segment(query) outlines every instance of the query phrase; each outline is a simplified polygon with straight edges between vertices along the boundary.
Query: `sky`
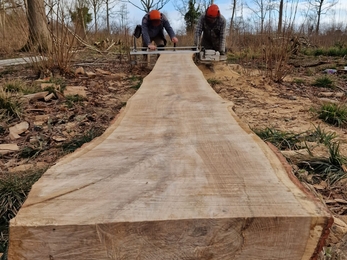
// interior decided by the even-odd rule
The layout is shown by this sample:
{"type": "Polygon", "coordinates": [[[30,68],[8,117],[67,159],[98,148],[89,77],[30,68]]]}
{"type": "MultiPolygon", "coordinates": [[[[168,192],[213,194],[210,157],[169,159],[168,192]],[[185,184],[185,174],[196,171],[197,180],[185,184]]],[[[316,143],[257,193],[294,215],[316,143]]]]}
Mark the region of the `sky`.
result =
{"type": "MultiPolygon", "coordinates": [[[[336,23],[341,22],[347,25],[347,3],[341,3],[347,0],[338,0],[338,4],[334,7],[335,15],[323,15],[321,22],[324,23],[336,23]]],[[[167,4],[160,10],[167,15],[169,19],[170,23],[174,30],[178,30],[182,28],[184,24],[184,20],[179,13],[175,9],[173,3],[176,0],[172,0],[167,4]]],[[[129,14],[129,21],[134,28],[136,24],[140,24],[143,17],[145,13],[132,5],[128,3],[127,6],[129,14]]],[[[215,0],[214,3],[218,5],[222,13],[227,20],[230,20],[231,16],[231,0],[215,0]]],[[[251,16],[252,12],[244,7],[243,10],[243,17],[251,16]]],[[[140,0],[131,0],[136,4],[140,5],[140,0]]],[[[253,0],[247,0],[249,5],[252,5],[253,0]]],[[[240,9],[236,14],[239,16],[241,15],[240,9]]],[[[302,9],[306,8],[304,4],[301,4],[302,9]]]]}

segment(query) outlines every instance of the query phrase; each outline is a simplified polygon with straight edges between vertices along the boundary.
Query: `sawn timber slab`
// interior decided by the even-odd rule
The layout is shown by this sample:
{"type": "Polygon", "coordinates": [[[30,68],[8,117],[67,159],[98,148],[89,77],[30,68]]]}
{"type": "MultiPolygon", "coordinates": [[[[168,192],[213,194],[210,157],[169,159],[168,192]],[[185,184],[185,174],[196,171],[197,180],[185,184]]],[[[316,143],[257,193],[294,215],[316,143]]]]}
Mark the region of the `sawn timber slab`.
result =
{"type": "Polygon", "coordinates": [[[240,260],[261,259],[315,259],[331,222],[331,217],[324,207],[302,190],[289,176],[285,166],[276,154],[248,128],[242,125],[232,110],[232,103],[224,100],[212,89],[194,63],[190,54],[162,54],[151,72],[114,122],[103,135],[61,160],[47,171],[33,187],[26,201],[15,218],[10,221],[10,236],[9,259],[91,260],[116,259],[175,260],[236,259],[240,260]]]}

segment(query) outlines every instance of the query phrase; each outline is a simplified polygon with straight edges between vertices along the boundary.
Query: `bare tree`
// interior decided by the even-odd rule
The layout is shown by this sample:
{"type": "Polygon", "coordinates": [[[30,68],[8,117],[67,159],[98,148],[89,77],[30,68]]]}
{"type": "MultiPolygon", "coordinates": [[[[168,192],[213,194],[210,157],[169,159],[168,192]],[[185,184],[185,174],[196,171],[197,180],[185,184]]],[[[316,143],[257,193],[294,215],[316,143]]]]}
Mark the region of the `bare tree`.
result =
{"type": "Polygon", "coordinates": [[[48,29],[48,25],[46,16],[45,11],[45,5],[44,0],[27,0],[27,15],[29,27],[29,38],[26,44],[23,48],[23,50],[36,49],[42,52],[51,51],[51,37],[48,29]]]}
{"type": "Polygon", "coordinates": [[[277,33],[281,33],[282,29],[283,13],[284,4],[284,0],[280,0],[279,9],[279,18],[278,22],[277,33]]]}
{"type": "Polygon", "coordinates": [[[111,11],[116,5],[119,1],[120,0],[104,0],[105,5],[106,19],[106,23],[107,31],[109,34],[111,30],[110,29],[110,15],[111,17],[110,13],[111,11]]]}
{"type": "MultiPolygon", "coordinates": [[[[175,0],[173,3],[174,9],[179,12],[182,16],[183,18],[188,11],[189,5],[189,0],[183,0],[179,1],[175,0]]],[[[200,5],[200,1],[196,1],[197,4],[200,5]]]]}
{"type": "Polygon", "coordinates": [[[315,33],[318,35],[320,27],[321,16],[327,14],[330,10],[330,8],[336,5],[338,1],[336,0],[308,0],[308,5],[314,9],[312,11],[316,17],[316,24],[315,33]]]}
{"type": "Polygon", "coordinates": [[[104,1],[105,0],[88,0],[88,2],[92,8],[93,10],[94,24],[94,26],[95,34],[98,30],[98,25],[97,21],[98,17],[97,16],[104,1]]]}
{"type": "Polygon", "coordinates": [[[150,0],[140,0],[141,6],[139,6],[133,3],[132,1],[128,0],[128,2],[137,8],[147,13],[151,10],[156,9],[156,10],[160,10],[171,0],[156,0],[158,1],[150,0]]]}
{"type": "Polygon", "coordinates": [[[118,11],[117,10],[117,14],[119,25],[119,30],[122,34],[123,33],[126,31],[128,22],[128,13],[127,6],[124,2],[120,7],[118,11]]]}
{"type": "Polygon", "coordinates": [[[229,36],[232,36],[233,26],[234,28],[234,22],[236,10],[237,0],[232,0],[232,11],[231,15],[230,22],[229,36]]]}
{"type": "Polygon", "coordinates": [[[260,33],[262,34],[264,30],[264,25],[266,17],[270,11],[271,12],[274,8],[274,6],[271,0],[253,0],[246,4],[247,8],[251,10],[255,15],[257,17],[260,19],[260,33]]]}

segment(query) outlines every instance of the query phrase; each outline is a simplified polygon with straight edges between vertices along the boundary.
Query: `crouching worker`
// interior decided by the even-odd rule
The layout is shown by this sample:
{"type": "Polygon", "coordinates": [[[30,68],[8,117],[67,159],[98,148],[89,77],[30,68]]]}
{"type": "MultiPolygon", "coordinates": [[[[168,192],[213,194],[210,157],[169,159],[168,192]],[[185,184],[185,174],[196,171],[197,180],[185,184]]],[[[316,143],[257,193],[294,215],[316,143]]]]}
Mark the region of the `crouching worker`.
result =
{"type": "Polygon", "coordinates": [[[225,51],[226,37],[226,20],[223,15],[220,14],[219,7],[213,3],[212,5],[208,7],[205,13],[201,15],[198,21],[195,31],[194,39],[194,43],[197,47],[199,44],[206,49],[210,49],[212,50],[219,51],[221,55],[225,55],[226,49],[225,51]],[[203,35],[201,39],[201,34],[203,35]],[[202,40],[200,44],[200,39],[202,40]]]}
{"type": "Polygon", "coordinates": [[[143,47],[147,47],[151,50],[155,50],[156,48],[165,47],[167,42],[164,35],[164,29],[165,29],[173,43],[177,43],[178,41],[172,28],[168,20],[165,15],[161,13],[157,10],[152,10],[142,18],[142,37],[143,47]],[[153,41],[156,44],[152,44],[153,41]]]}

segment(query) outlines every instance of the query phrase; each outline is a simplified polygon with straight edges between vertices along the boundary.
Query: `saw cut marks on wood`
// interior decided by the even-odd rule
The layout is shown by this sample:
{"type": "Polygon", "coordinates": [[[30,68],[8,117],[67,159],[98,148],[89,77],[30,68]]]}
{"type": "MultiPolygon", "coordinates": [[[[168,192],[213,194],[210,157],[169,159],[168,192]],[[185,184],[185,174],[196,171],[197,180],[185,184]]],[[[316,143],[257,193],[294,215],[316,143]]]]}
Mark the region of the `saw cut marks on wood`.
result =
{"type": "Polygon", "coordinates": [[[175,259],[220,260],[308,260],[317,259],[333,222],[333,218],[323,204],[304,189],[292,173],[279,151],[264,142],[249,129],[233,112],[232,105],[216,93],[192,59],[192,53],[160,55],[150,73],[143,80],[142,84],[104,134],[65,157],[49,168],[33,186],[25,202],[15,217],[10,222],[8,260],[44,260],[48,259],[99,260],[171,260],[175,259]]]}

